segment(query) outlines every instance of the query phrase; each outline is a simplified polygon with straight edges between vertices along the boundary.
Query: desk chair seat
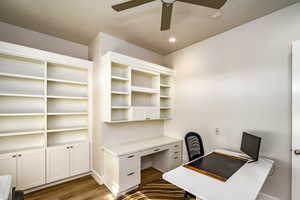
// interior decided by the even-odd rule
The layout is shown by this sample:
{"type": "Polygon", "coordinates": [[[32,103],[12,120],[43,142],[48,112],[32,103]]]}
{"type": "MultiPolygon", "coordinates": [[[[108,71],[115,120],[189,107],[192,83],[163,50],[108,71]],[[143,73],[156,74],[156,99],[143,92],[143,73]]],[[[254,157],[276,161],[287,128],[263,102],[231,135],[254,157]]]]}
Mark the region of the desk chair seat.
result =
{"type": "MultiPolygon", "coordinates": [[[[191,161],[198,158],[202,156],[204,156],[204,152],[203,143],[201,137],[198,133],[192,132],[190,132],[185,135],[185,141],[187,152],[188,153],[189,161],[191,161]]],[[[195,196],[187,192],[186,192],[185,197],[187,198],[191,198],[189,197],[195,198],[195,196]]]]}

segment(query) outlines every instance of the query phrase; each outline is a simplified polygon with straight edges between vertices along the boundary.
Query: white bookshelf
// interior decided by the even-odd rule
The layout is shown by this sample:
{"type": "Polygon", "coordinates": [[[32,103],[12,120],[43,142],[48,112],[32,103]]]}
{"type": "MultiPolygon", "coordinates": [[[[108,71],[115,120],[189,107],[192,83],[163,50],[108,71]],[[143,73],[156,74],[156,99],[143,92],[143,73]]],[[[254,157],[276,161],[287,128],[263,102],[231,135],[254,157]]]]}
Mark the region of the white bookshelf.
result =
{"type": "MultiPolygon", "coordinates": [[[[48,57],[47,52],[40,52],[35,55],[36,50],[29,49],[31,55],[25,53],[21,56],[11,51],[2,50],[0,49],[0,148],[0,152],[8,152],[23,149],[46,148],[75,141],[89,141],[89,86],[88,77],[89,69],[93,64],[90,62],[54,54],[48,57]],[[60,62],[57,62],[54,57],[59,58],[60,62]]],[[[27,47],[20,47],[12,45],[16,48],[22,49],[27,47]]],[[[10,46],[10,44],[4,43],[0,43],[4,45],[10,46]]],[[[121,79],[117,81],[126,81],[121,79]]]]}
{"type": "Polygon", "coordinates": [[[103,56],[103,68],[102,79],[109,84],[102,85],[103,103],[104,121],[110,123],[118,123],[134,121],[157,120],[165,120],[171,118],[170,92],[171,88],[171,77],[173,72],[171,69],[144,61],[126,56],[113,52],[109,52],[103,56]]]}

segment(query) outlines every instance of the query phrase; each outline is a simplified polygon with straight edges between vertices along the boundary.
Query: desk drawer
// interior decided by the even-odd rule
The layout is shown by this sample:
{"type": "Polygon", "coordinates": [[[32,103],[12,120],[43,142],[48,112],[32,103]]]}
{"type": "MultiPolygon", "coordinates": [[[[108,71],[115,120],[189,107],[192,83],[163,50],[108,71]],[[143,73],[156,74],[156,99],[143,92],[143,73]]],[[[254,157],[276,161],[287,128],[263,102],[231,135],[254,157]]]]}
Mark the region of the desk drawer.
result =
{"type": "Polygon", "coordinates": [[[146,150],[141,153],[141,156],[144,156],[159,152],[163,151],[168,149],[169,147],[165,145],[166,146],[162,146],[153,148],[146,150]]]}
{"type": "Polygon", "coordinates": [[[134,154],[129,154],[122,156],[120,156],[119,161],[119,163],[120,169],[119,169],[121,174],[124,173],[131,173],[133,171],[139,171],[140,169],[141,162],[140,158],[140,154],[138,153],[132,153],[134,154]]]}
{"type": "Polygon", "coordinates": [[[135,169],[137,170],[133,170],[123,171],[120,175],[120,179],[119,186],[120,191],[123,191],[135,186],[139,185],[140,183],[140,170],[135,169]]]}
{"type": "Polygon", "coordinates": [[[176,142],[178,143],[171,144],[171,151],[174,152],[180,152],[181,154],[182,148],[181,142],[176,142]]]}

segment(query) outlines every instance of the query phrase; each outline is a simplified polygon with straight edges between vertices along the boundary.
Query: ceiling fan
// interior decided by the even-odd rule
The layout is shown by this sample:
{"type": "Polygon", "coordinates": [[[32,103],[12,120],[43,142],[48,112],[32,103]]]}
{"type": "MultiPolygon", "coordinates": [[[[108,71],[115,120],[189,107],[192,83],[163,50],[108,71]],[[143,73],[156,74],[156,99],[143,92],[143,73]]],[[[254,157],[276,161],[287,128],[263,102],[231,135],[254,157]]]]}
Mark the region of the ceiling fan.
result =
{"type": "MultiPolygon", "coordinates": [[[[171,19],[172,15],[173,5],[176,1],[193,4],[216,9],[220,9],[226,2],[228,0],[161,0],[162,2],[162,8],[161,27],[161,31],[169,30],[170,29],[171,19]]],[[[114,10],[119,12],[128,9],[142,5],[156,0],[132,0],[127,2],[126,2],[111,6],[114,10]]]]}

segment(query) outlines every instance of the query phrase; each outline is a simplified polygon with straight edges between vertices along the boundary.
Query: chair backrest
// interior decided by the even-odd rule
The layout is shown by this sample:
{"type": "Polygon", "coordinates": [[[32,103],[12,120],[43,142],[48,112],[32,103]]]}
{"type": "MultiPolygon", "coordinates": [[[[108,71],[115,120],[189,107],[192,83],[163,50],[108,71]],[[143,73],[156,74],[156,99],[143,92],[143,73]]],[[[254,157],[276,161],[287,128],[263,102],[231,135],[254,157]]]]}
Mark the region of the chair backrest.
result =
{"type": "Polygon", "coordinates": [[[200,135],[194,132],[190,132],[186,134],[185,139],[186,146],[189,158],[189,161],[193,160],[200,157],[204,155],[204,150],[202,140],[200,135]]]}

